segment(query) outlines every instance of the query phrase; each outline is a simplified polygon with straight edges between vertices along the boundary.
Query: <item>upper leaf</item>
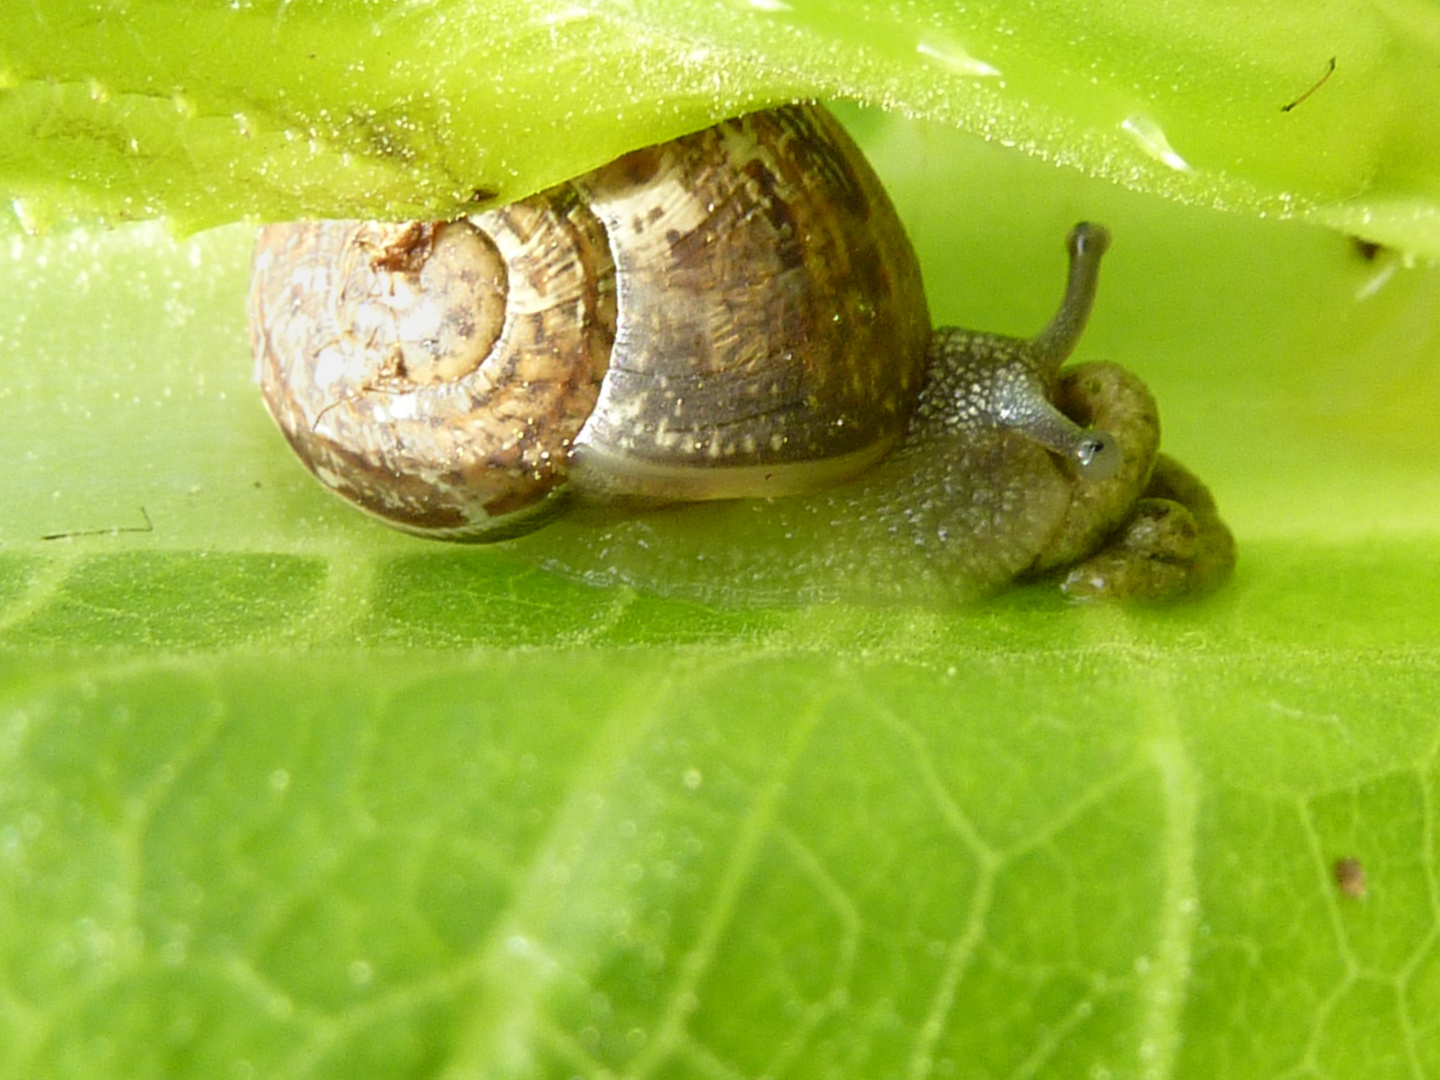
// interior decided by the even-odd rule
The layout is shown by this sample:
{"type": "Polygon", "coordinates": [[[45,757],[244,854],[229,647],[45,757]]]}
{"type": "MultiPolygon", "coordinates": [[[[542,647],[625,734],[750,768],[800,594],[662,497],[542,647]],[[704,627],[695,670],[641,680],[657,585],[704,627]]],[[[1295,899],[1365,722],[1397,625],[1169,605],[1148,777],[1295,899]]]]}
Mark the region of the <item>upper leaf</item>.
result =
{"type": "Polygon", "coordinates": [[[1440,10],[1419,0],[1375,0],[1318,6],[1287,0],[1150,4],[1117,1],[950,4],[927,0],[900,9],[868,0],[732,0],[720,6],[695,0],[440,0],[391,4],[142,0],[97,7],[82,0],[55,0],[10,12],[0,27],[0,181],[29,227],[76,215],[120,219],[168,215],[191,228],[244,217],[457,215],[479,203],[522,196],[635,148],[763,104],[802,96],[851,97],[951,123],[1129,186],[1200,204],[1315,219],[1406,250],[1440,256],[1440,10]]]}

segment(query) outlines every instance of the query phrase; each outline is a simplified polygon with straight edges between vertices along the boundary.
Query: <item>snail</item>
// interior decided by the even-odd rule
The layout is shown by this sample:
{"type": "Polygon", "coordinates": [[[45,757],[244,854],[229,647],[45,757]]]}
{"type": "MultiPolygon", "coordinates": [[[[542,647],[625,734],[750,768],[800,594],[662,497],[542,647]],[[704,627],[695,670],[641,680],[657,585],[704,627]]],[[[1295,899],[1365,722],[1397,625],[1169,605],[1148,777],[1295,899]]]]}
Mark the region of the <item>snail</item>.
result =
{"type": "Polygon", "coordinates": [[[792,105],[749,114],[644,150],[519,202],[450,222],[321,221],[268,225],[257,240],[249,305],[256,374],[266,405],[300,459],[325,484],[366,511],[407,532],[449,540],[521,540],[533,558],[591,581],[623,582],[704,599],[868,597],[918,603],[967,601],[1013,581],[1062,571],[1067,595],[1168,597],[1212,587],[1229,574],[1234,545],[1202,483],[1159,452],[1158,410],[1143,383],[1115,365],[1089,364],[1060,372],[1088,320],[1108,231],[1084,222],[1069,234],[1070,272],[1059,311],[1031,340],[931,326],[916,256],[879,179],[840,125],[818,105],[792,105]]]}

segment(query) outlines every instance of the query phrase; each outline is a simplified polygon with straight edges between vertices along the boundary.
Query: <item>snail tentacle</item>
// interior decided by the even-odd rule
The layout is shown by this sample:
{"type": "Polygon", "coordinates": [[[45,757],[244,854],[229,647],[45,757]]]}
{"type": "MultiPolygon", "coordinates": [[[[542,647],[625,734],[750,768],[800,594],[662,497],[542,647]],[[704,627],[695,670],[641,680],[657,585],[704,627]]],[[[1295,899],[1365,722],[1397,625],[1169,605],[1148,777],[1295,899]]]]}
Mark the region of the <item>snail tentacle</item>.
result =
{"type": "Polygon", "coordinates": [[[1097,293],[1099,264],[1111,241],[1107,228],[1083,221],[1070,230],[1067,245],[1071,261],[1065,291],[1059,308],[1045,329],[1029,340],[977,334],[945,328],[936,331],[931,347],[932,360],[964,370],[957,383],[956,411],[977,421],[987,418],[997,426],[1014,430],[1072,464],[1086,480],[1097,482],[1110,479],[1119,471],[1123,456],[1118,442],[1108,431],[1082,427],[1054,406],[1052,399],[1061,366],[1075,348],[1086,326],[1097,293]]]}
{"type": "Polygon", "coordinates": [[[1071,229],[1066,241],[1070,260],[1066,289],[1059,308],[1046,328],[1028,342],[1028,352],[1037,369],[1052,379],[1073,351],[1082,336],[1092,310],[1098,286],[1100,262],[1110,246],[1111,238],[1107,227],[1096,223],[1080,222],[1071,229]]]}

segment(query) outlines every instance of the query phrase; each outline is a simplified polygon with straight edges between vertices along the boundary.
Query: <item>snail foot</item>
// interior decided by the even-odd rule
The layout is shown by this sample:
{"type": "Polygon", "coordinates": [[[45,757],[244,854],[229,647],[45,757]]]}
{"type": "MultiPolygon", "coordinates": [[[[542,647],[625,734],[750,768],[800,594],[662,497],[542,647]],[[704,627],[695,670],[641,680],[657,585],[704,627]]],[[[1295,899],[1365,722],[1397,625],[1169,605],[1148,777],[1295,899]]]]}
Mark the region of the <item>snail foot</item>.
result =
{"type": "Polygon", "coordinates": [[[1235,559],[1234,536],[1221,519],[1213,497],[1202,482],[1171,457],[1159,455],[1150,481],[1130,516],[1097,553],[1069,568],[1060,581],[1060,591],[1069,599],[1080,602],[1117,600],[1163,602],[1209,592],[1223,584],[1232,575],[1235,559]]]}

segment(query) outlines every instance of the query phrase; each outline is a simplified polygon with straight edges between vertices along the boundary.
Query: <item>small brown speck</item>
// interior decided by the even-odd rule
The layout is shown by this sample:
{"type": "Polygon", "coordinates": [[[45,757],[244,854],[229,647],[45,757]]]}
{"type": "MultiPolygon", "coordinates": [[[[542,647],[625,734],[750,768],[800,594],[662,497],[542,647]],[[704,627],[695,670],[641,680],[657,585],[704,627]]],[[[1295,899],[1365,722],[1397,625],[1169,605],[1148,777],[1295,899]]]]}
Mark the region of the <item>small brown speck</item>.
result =
{"type": "Polygon", "coordinates": [[[441,222],[408,222],[399,234],[371,258],[371,267],[377,271],[404,274],[417,274],[433,250],[441,222]]]}
{"type": "Polygon", "coordinates": [[[1367,262],[1374,262],[1384,248],[1382,244],[1357,237],[1351,238],[1356,253],[1367,262]]]}
{"type": "Polygon", "coordinates": [[[1346,857],[1335,860],[1333,872],[1336,883],[1342,893],[1349,897],[1360,899],[1367,895],[1367,887],[1364,866],[1358,858],[1346,857]]]}

